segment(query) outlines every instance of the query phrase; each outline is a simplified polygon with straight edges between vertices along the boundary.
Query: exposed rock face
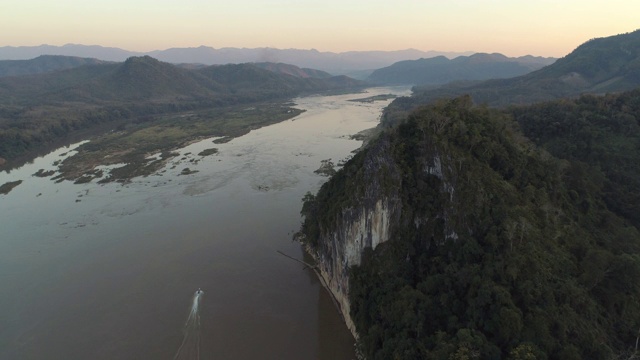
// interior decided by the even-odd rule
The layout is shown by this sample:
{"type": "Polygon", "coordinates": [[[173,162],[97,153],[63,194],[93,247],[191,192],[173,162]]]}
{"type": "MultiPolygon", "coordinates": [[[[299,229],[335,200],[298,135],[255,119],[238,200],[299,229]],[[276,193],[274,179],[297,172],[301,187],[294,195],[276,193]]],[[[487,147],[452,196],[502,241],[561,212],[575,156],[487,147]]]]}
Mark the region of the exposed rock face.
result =
{"type": "Polygon", "coordinates": [[[363,178],[368,180],[360,185],[365,186],[356,197],[353,205],[342,209],[335,220],[335,227],[322,229],[317,249],[307,248],[316,259],[321,273],[327,285],[337,301],[341,311],[350,330],[357,336],[354,325],[349,315],[349,268],[354,265],[359,265],[365,248],[375,249],[379,244],[389,240],[393,224],[398,222],[402,202],[399,196],[400,184],[400,171],[391,155],[389,139],[382,139],[371,146],[365,155],[363,170],[363,178]]]}
{"type": "MultiPolygon", "coordinates": [[[[350,316],[349,289],[349,267],[361,264],[363,254],[368,247],[375,251],[377,246],[391,239],[394,230],[406,222],[418,228],[428,221],[424,215],[408,209],[403,213],[403,196],[403,178],[401,160],[395,158],[392,146],[392,135],[387,132],[365,149],[360,173],[345,180],[349,188],[356,188],[355,194],[348,194],[349,200],[342,204],[330,225],[320,224],[320,233],[316,247],[307,246],[307,249],[315,258],[326,285],[333,294],[349,328],[357,338],[357,333],[350,316]]],[[[458,236],[449,219],[455,212],[451,205],[454,199],[455,187],[453,182],[455,170],[450,164],[450,159],[443,157],[435,147],[429,146],[420,150],[416,161],[419,174],[415,175],[422,178],[437,178],[441,192],[448,201],[442,204],[442,212],[435,216],[444,220],[444,239],[456,240],[458,236]]]]}
{"type": "Polygon", "coordinates": [[[377,201],[373,207],[363,206],[344,210],[342,216],[336,229],[323,236],[321,248],[317,251],[312,251],[312,255],[316,258],[321,274],[330,290],[337,301],[349,329],[356,335],[354,325],[350,317],[349,292],[349,266],[359,265],[365,248],[375,249],[377,245],[388,240],[390,236],[390,226],[399,211],[400,201],[388,197],[377,201]]]}
{"type": "Polygon", "coordinates": [[[2,166],[6,164],[6,160],[4,158],[0,157],[0,166],[2,166]]]}

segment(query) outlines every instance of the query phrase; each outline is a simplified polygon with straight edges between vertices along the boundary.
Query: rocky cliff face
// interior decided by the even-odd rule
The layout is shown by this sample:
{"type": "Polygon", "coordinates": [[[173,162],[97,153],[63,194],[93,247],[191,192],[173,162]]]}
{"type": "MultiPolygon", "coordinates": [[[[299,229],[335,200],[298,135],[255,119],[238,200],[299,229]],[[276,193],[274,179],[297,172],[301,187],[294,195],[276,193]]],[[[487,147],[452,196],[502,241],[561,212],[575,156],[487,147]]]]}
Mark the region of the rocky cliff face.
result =
{"type": "MultiPolygon", "coordinates": [[[[360,264],[364,250],[368,248],[375,249],[379,244],[389,240],[391,228],[398,220],[401,209],[401,200],[399,196],[400,173],[391,153],[389,139],[382,139],[370,147],[364,156],[362,177],[369,180],[362,184],[347,206],[341,207],[335,215],[331,226],[320,226],[320,235],[317,241],[317,246],[308,246],[307,248],[317,261],[318,267],[327,287],[332,293],[339,306],[349,329],[357,336],[354,325],[350,318],[349,289],[349,267],[360,264]]],[[[347,182],[357,180],[347,178],[347,182]]]]}
{"type": "MultiPolygon", "coordinates": [[[[341,189],[348,189],[337,209],[330,216],[329,221],[311,220],[319,222],[317,239],[306,239],[307,249],[316,259],[319,271],[324,279],[325,284],[332,293],[350,330],[357,338],[357,333],[350,315],[349,288],[349,268],[355,265],[360,265],[366,249],[375,250],[377,246],[392,239],[392,231],[399,226],[401,222],[406,222],[417,229],[427,222],[423,215],[411,210],[409,214],[403,214],[403,196],[405,201],[407,195],[403,193],[403,177],[402,160],[396,158],[392,144],[392,134],[387,133],[373,143],[360,154],[362,163],[357,165],[346,165],[360,169],[358,173],[346,175],[342,181],[347,182],[341,189]]],[[[443,158],[436,149],[432,147],[422,149],[417,177],[430,177],[437,178],[440,189],[451,201],[454,195],[454,187],[452,182],[445,179],[455,170],[443,164],[443,158]]],[[[443,212],[436,217],[444,219],[444,239],[457,239],[457,234],[446,219],[450,211],[443,207],[443,212]]],[[[340,178],[331,181],[341,182],[340,178]]],[[[319,212],[327,212],[322,208],[319,212]]]]}

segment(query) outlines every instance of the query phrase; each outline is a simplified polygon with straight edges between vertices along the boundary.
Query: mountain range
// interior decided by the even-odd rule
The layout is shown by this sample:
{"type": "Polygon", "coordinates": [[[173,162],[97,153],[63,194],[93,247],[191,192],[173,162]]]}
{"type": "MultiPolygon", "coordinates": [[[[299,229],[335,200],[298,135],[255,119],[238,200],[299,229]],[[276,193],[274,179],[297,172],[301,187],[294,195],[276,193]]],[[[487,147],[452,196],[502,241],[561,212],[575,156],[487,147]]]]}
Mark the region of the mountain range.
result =
{"type": "MultiPolygon", "coordinates": [[[[327,73],[310,69],[301,69],[293,65],[264,63],[258,64],[237,64],[202,66],[190,69],[160,61],[149,56],[131,57],[122,63],[87,60],[87,65],[38,75],[5,77],[0,79],[0,102],[5,104],[55,102],[70,102],[101,103],[117,101],[194,101],[213,100],[218,102],[233,101],[248,101],[263,98],[290,96],[307,91],[321,91],[362,85],[358,81],[342,76],[332,76],[327,73]]],[[[49,59],[62,59],[66,57],[40,57],[32,61],[36,63],[49,59]]]]}
{"type": "Polygon", "coordinates": [[[483,80],[499,78],[508,78],[525,74],[551,64],[557,59],[550,58],[527,56],[512,58],[496,53],[491,54],[483,53],[478,53],[468,56],[459,56],[453,59],[449,59],[443,56],[439,56],[431,58],[423,58],[416,60],[406,60],[395,63],[390,66],[376,70],[365,79],[371,83],[384,84],[438,85],[461,80],[483,80]]]}
{"type": "Polygon", "coordinates": [[[105,61],[92,58],[84,58],[71,56],[49,55],[41,55],[36,58],[27,60],[0,60],[0,77],[29,75],[38,74],[73,68],[85,65],[98,65],[108,63],[105,61]]]}
{"type": "Polygon", "coordinates": [[[217,49],[205,46],[186,48],[175,48],[145,52],[136,52],[110,47],[68,44],[63,46],[42,45],[38,46],[0,47],[0,60],[23,60],[30,59],[43,55],[58,55],[94,58],[106,61],[114,61],[121,62],[132,56],[141,56],[148,55],[162,61],[178,64],[182,63],[210,65],[217,65],[233,63],[262,62],[283,62],[303,68],[311,68],[326,71],[332,74],[350,74],[363,72],[365,78],[370,71],[387,66],[399,61],[411,59],[428,58],[438,56],[454,57],[462,55],[469,55],[474,52],[452,52],[424,51],[413,49],[394,51],[374,51],[322,52],[317,50],[262,48],[223,48],[217,49]]]}
{"type": "Polygon", "coordinates": [[[592,39],[581,45],[569,54],[550,65],[524,75],[507,79],[495,79],[482,82],[459,82],[435,89],[427,87],[415,89],[421,102],[427,102],[442,98],[454,97],[464,94],[470,94],[475,102],[496,106],[512,104],[524,104],[555,99],[563,97],[572,97],[585,93],[600,94],[630,90],[640,86],[640,29],[632,32],[609,37],[592,39]]]}

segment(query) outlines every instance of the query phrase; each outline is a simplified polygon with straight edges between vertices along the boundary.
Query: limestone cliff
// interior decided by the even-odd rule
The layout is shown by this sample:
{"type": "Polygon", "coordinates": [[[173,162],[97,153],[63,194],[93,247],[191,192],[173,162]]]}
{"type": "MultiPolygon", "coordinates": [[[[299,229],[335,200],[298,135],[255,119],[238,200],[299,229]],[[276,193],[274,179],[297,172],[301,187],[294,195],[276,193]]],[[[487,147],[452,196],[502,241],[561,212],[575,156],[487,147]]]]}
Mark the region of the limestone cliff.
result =
{"type": "Polygon", "coordinates": [[[399,195],[400,173],[391,154],[389,139],[384,138],[376,142],[363,154],[358,155],[362,158],[362,172],[357,178],[347,178],[348,181],[368,180],[361,183],[356,192],[348,195],[353,197],[333,214],[329,224],[318,224],[319,230],[316,239],[306,239],[307,249],[314,257],[327,286],[337,301],[349,329],[357,336],[354,325],[350,318],[349,291],[349,268],[354,265],[359,265],[365,248],[375,249],[379,244],[389,240],[391,227],[398,219],[401,206],[399,195]]]}
{"type": "MultiPolygon", "coordinates": [[[[357,338],[357,332],[350,315],[349,288],[349,271],[352,266],[361,264],[363,255],[367,249],[375,250],[379,245],[391,239],[393,229],[398,228],[401,220],[406,222],[407,216],[411,217],[409,225],[418,229],[427,222],[423,215],[413,209],[403,216],[403,191],[403,178],[406,174],[403,169],[403,160],[396,157],[392,142],[393,134],[387,131],[374,141],[335,177],[321,189],[317,198],[307,198],[308,217],[301,233],[301,239],[306,245],[307,250],[316,260],[319,271],[324,280],[325,284],[332,293],[350,330],[357,338]],[[325,204],[320,208],[324,196],[331,196],[331,204],[325,204]]],[[[452,181],[448,180],[454,169],[450,166],[443,164],[443,159],[436,147],[428,146],[420,150],[421,154],[418,158],[420,171],[416,176],[437,179],[438,183],[438,191],[451,201],[454,196],[454,187],[452,181]]],[[[457,239],[457,235],[447,219],[452,210],[449,206],[443,206],[441,212],[434,216],[443,221],[445,232],[443,239],[457,239]]]]}

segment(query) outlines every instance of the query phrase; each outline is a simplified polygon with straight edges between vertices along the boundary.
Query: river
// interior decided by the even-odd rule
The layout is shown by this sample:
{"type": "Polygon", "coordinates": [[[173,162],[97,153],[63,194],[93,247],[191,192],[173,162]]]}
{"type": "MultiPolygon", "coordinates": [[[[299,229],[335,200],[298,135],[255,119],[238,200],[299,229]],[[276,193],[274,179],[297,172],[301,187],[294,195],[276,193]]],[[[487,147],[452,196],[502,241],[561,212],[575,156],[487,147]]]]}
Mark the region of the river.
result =
{"type": "Polygon", "coordinates": [[[24,181],[7,195],[0,195],[0,359],[354,359],[354,340],[313,272],[276,251],[303,259],[302,247],[290,239],[300,224],[301,199],[307,191],[315,192],[327,178],[313,172],[328,158],[337,164],[362,144],[348,136],[376,125],[385,102],[361,103],[346,100],[390,93],[409,95],[408,88],[372,88],[365,94],[307,97],[295,99],[296,106],[307,111],[291,120],[262,128],[223,144],[213,144],[210,138],[178,150],[181,154],[158,174],[133,180],[130,184],[75,184],[31,176],[40,169],[55,170],[54,162],[72,154],[76,145],[58,149],[18,169],[0,173],[0,184],[20,179],[24,181]],[[210,147],[218,148],[218,154],[201,157],[196,154],[210,147]],[[199,172],[186,175],[179,174],[186,167],[199,172]]]}

